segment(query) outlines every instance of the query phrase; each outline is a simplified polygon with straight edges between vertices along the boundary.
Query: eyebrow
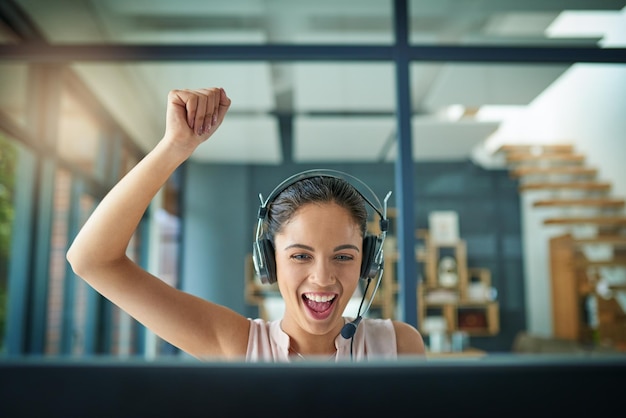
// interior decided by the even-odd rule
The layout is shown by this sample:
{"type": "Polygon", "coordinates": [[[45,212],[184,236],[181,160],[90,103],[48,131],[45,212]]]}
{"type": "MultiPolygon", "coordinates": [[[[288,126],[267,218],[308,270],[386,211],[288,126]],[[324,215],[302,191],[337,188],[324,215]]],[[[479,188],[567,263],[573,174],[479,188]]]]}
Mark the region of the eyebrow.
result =
{"type": "MultiPolygon", "coordinates": [[[[284,248],[284,250],[287,250],[291,248],[299,248],[314,252],[314,248],[303,244],[291,244],[284,248]]],[[[357,246],[350,244],[344,244],[338,246],[334,248],[334,252],[346,249],[353,249],[359,252],[359,250],[357,246]]]]}

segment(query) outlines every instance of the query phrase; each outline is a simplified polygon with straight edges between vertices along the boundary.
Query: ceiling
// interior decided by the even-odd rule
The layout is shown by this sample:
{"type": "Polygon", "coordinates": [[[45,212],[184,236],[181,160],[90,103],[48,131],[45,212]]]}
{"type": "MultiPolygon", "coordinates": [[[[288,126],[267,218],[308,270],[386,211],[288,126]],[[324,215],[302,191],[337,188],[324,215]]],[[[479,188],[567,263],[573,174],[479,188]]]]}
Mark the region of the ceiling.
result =
{"type": "MultiPolygon", "coordinates": [[[[75,62],[73,67],[140,147],[147,152],[161,137],[164,129],[165,99],[169,89],[223,86],[233,102],[227,119],[216,136],[197,150],[192,159],[208,162],[278,164],[290,159],[296,162],[358,162],[393,161],[397,153],[395,139],[396,80],[394,62],[252,61],[172,62],[75,62]]],[[[298,44],[335,45],[390,45],[394,44],[393,7],[392,0],[308,1],[280,0],[181,1],[159,0],[13,0],[29,16],[51,44],[83,43],[235,45],[298,44]]],[[[414,160],[439,160],[464,159],[498,129],[503,117],[487,119],[479,117],[483,108],[497,106],[526,107],[568,69],[567,65],[478,64],[434,62],[414,62],[410,64],[410,90],[414,160]]],[[[413,45],[598,45],[606,48],[612,26],[626,21],[625,1],[489,0],[409,0],[409,42],[413,45]]]]}

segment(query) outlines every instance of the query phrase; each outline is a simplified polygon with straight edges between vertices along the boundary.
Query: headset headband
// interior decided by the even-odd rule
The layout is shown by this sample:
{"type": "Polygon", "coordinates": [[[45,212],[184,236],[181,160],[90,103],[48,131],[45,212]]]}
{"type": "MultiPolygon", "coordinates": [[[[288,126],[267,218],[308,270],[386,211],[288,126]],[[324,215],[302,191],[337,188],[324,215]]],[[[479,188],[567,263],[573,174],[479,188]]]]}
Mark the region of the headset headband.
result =
{"type": "Polygon", "coordinates": [[[261,203],[258,214],[259,222],[267,216],[267,206],[283,191],[293,184],[305,179],[312,178],[320,176],[325,177],[330,177],[344,180],[351,184],[357,192],[373,210],[375,210],[380,217],[380,228],[384,234],[388,228],[388,221],[386,215],[386,204],[388,199],[391,194],[390,190],[384,200],[384,207],[378,198],[368,185],[359,179],[347,173],[340,171],[328,169],[313,169],[297,173],[289,177],[280,183],[269,195],[264,202],[261,193],[259,196],[261,203]],[[376,204],[372,203],[370,199],[358,190],[354,183],[364,188],[373,198],[376,204]]]}
{"type": "Polygon", "coordinates": [[[329,177],[342,180],[351,185],[354,189],[369,206],[378,213],[381,218],[379,222],[381,233],[376,237],[365,234],[363,243],[364,253],[360,274],[362,278],[369,278],[378,273],[380,282],[383,262],[383,244],[388,228],[388,221],[386,216],[387,202],[391,194],[390,190],[384,200],[384,205],[381,205],[379,200],[370,188],[358,178],[343,172],[327,169],[315,169],[301,172],[291,176],[280,183],[270,194],[265,201],[260,193],[261,206],[259,207],[256,237],[253,247],[253,260],[256,272],[264,283],[272,283],[276,281],[273,263],[274,252],[273,245],[268,238],[263,237],[263,224],[268,214],[268,207],[275,198],[282,192],[295,183],[301,180],[318,177],[329,177]],[[357,184],[368,192],[373,198],[375,204],[358,189],[357,184]]]}

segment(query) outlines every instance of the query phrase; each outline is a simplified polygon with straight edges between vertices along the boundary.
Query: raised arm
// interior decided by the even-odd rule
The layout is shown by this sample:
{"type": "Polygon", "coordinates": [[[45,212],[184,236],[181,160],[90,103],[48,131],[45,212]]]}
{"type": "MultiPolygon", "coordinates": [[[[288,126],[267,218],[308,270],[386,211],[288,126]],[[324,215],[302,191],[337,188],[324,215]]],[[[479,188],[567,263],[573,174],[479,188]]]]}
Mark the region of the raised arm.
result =
{"type": "Polygon", "coordinates": [[[67,254],[67,258],[76,274],[81,277],[100,293],[165,340],[196,357],[240,357],[245,354],[249,327],[247,319],[231,310],[175,289],[141,268],[126,256],[128,244],[150,202],[176,168],[192,154],[198,145],[209,138],[220,126],[229,108],[231,102],[222,88],[195,90],[174,90],[169,93],[165,134],[153,150],[149,153],[105,196],[76,237],[67,254]]]}

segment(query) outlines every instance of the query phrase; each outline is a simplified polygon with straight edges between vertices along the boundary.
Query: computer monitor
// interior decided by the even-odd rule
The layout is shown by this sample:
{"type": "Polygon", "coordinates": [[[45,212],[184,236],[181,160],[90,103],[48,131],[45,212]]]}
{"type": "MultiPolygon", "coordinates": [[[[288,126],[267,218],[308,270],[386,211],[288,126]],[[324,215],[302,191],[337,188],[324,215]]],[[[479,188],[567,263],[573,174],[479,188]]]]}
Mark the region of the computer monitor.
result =
{"type": "Polygon", "coordinates": [[[268,417],[285,416],[296,417],[425,416],[434,417],[509,416],[598,416],[603,412],[621,408],[626,374],[625,357],[583,358],[532,356],[489,356],[481,359],[445,361],[427,360],[403,360],[383,362],[332,364],[313,361],[287,364],[220,362],[117,360],[4,359],[0,364],[0,415],[7,417],[35,416],[48,417],[203,417],[246,416],[268,417]]]}

